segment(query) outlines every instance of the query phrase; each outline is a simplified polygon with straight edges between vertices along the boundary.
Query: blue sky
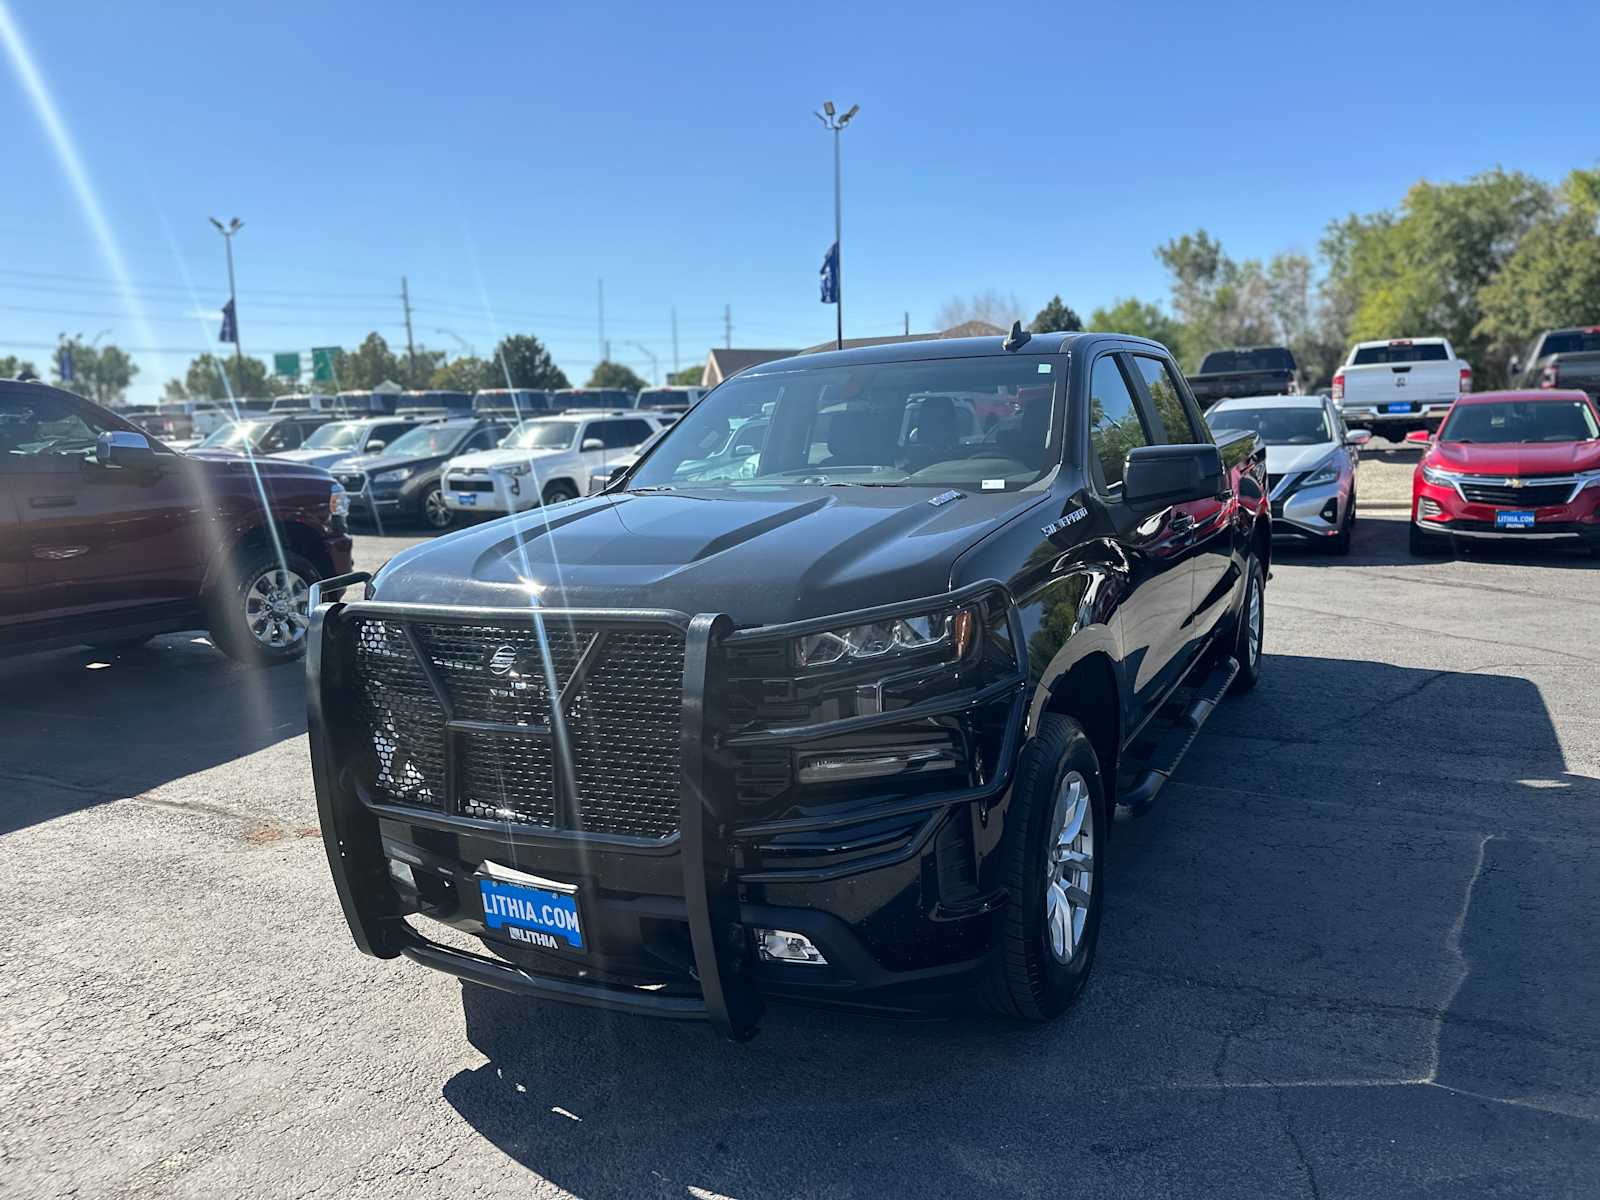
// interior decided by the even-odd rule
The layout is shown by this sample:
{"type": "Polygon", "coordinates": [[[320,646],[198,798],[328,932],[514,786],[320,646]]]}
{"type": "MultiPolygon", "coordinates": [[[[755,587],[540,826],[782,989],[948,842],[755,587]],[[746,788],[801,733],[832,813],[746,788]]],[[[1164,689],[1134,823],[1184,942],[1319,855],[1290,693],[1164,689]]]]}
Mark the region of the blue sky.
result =
{"type": "Polygon", "coordinates": [[[720,343],[728,304],[735,345],[808,345],[832,336],[833,310],[817,302],[817,268],[831,236],[831,148],[812,112],[825,97],[862,110],[844,136],[846,334],[928,328],[946,298],[986,288],[1015,293],[1029,314],[1057,291],[1081,313],[1119,297],[1167,298],[1154,245],[1203,225],[1239,258],[1314,247],[1330,218],[1393,205],[1416,178],[1457,179],[1497,164],[1553,179],[1600,156],[1593,77],[1559,48],[1600,42],[1600,5],[1316,5],[796,6],[784,17],[762,6],[284,3],[118,5],[61,0],[1,0],[74,145],[115,248],[104,245],[9,55],[0,54],[7,185],[0,189],[0,350],[44,362],[59,332],[108,333],[142,365],[131,398],[147,401],[217,334],[213,311],[227,295],[222,245],[206,216],[244,219],[236,244],[244,350],[254,354],[356,342],[371,328],[403,346],[399,278],[409,277],[419,341],[486,351],[503,332],[536,332],[575,379],[599,358],[595,282],[603,277],[612,356],[648,374],[650,351],[670,370],[674,307],[683,365],[720,343]]]}

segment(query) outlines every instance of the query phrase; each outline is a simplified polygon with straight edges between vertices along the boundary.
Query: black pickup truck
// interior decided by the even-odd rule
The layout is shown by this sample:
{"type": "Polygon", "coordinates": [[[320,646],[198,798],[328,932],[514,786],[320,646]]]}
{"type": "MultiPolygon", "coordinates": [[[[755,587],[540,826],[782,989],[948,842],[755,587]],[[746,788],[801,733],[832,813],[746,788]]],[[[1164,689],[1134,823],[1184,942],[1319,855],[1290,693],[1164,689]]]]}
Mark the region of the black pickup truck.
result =
{"type": "Polygon", "coordinates": [[[1201,362],[1200,371],[1188,377],[1192,393],[1203,410],[1226,398],[1298,394],[1297,366],[1291,351],[1285,347],[1256,347],[1216,350],[1208,353],[1201,362]]]}
{"type": "Polygon", "coordinates": [[[527,996],[709,1022],[732,1038],[750,1036],[767,999],[916,1011],[977,1000],[999,1013],[1039,1022],[1063,1012],[1085,982],[1097,943],[1115,809],[1145,812],[1223,695],[1258,680],[1270,543],[1263,455],[1252,432],[1215,442],[1169,353],[1155,342],[1111,334],[1027,334],[917,342],[817,354],[754,367],[714,389],[604,492],[469,529],[397,554],[376,576],[328,580],[348,598],[314,607],[308,665],[310,740],[321,827],[336,890],[358,948],[527,996]],[[710,452],[751,421],[764,433],[734,456],[710,452]],[[482,942],[480,953],[428,932],[439,921],[482,942]],[[983,405],[1007,414],[985,427],[973,418],[983,405]]]}
{"type": "Polygon", "coordinates": [[[1572,388],[1584,390],[1591,398],[1600,399],[1600,326],[1550,330],[1538,335],[1530,346],[1525,359],[1513,358],[1510,365],[1513,379],[1525,388],[1572,388]]]}

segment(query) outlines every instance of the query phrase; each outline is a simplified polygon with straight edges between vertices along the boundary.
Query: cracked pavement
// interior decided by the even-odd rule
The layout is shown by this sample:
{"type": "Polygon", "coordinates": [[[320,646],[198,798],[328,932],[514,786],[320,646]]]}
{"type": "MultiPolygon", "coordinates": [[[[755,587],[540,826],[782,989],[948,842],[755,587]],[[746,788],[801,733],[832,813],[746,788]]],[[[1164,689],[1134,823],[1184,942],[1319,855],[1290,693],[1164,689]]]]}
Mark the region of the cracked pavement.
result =
{"type": "MultiPolygon", "coordinates": [[[[1282,551],[1268,592],[1267,665],[1261,687],[1220,707],[1149,817],[1114,828],[1099,963],[1079,1007],[1049,1029],[972,1021],[896,1022],[779,1009],[750,1046],[722,1045],[706,1029],[535,1004],[355,953],[333,895],[315,822],[297,671],[244,672],[188,636],[165,638],[96,670],[86,650],[0,662],[0,857],[10,890],[0,921],[0,1196],[531,1197],[1044,1196],[1592,1196],[1600,1193],[1600,718],[1600,564],[1562,554],[1410,561],[1402,520],[1362,521],[1349,560],[1282,551]]],[[[361,565],[373,565],[404,542],[360,538],[361,565]]]]}

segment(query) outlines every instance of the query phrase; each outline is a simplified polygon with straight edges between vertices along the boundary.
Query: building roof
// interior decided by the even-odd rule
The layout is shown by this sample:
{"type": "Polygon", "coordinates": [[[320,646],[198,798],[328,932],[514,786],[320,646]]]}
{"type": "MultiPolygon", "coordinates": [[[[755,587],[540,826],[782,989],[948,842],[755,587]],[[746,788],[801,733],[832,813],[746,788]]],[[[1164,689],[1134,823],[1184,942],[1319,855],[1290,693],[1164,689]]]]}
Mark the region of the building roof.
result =
{"type": "Polygon", "coordinates": [[[713,348],[709,353],[702,379],[702,386],[711,387],[749,367],[795,355],[800,351],[793,349],[713,348]]]}

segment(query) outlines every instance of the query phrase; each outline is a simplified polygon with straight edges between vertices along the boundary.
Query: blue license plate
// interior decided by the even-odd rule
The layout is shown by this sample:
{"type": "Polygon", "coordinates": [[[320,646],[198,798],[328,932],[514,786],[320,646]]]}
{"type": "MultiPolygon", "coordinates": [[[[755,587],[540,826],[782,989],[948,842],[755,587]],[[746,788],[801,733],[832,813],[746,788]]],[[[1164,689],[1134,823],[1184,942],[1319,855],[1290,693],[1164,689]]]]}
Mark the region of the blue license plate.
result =
{"type": "Polygon", "coordinates": [[[568,891],[561,885],[543,887],[480,876],[480,891],[486,927],[492,930],[502,930],[510,940],[539,948],[581,951],[585,949],[575,889],[568,891]]]}
{"type": "Polygon", "coordinates": [[[464,507],[471,507],[476,505],[478,496],[474,493],[462,493],[458,492],[456,495],[457,502],[464,507]]]}
{"type": "Polygon", "coordinates": [[[1410,402],[1396,402],[1387,405],[1387,411],[1391,413],[1409,413],[1413,410],[1410,402]]]}
{"type": "Polygon", "coordinates": [[[1509,529],[1522,528],[1532,528],[1535,523],[1535,513],[1531,511],[1501,511],[1496,513],[1495,518],[1496,527],[1509,529]]]}

